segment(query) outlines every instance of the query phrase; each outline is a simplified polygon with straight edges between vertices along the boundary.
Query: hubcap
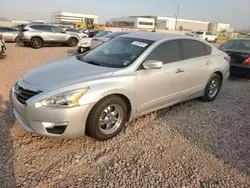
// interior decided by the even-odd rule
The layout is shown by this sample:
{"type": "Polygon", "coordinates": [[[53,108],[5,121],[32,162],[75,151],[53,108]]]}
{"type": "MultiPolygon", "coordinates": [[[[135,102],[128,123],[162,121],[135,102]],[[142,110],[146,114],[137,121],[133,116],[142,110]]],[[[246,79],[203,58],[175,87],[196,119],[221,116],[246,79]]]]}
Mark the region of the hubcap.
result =
{"type": "Polygon", "coordinates": [[[40,41],[38,40],[34,40],[34,43],[36,47],[40,46],[40,41]]]}
{"type": "Polygon", "coordinates": [[[121,107],[122,106],[117,105],[116,103],[105,108],[100,115],[99,120],[99,127],[102,133],[105,134],[111,134],[116,131],[119,127],[122,121],[123,117],[123,111],[121,107]]]}
{"type": "Polygon", "coordinates": [[[70,43],[72,47],[73,46],[74,46],[78,45],[75,43],[77,43],[73,38],[70,43]]]}
{"type": "Polygon", "coordinates": [[[210,83],[208,87],[208,94],[209,98],[211,98],[215,97],[219,89],[219,80],[216,78],[214,78],[210,83]]]}

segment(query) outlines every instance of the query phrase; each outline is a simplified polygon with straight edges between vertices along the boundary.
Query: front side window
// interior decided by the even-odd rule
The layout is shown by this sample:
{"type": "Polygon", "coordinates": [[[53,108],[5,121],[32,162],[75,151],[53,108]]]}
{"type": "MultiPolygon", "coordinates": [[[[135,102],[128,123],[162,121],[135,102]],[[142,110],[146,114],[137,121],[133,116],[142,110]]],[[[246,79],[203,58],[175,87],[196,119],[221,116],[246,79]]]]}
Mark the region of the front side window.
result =
{"type": "Polygon", "coordinates": [[[173,41],[168,41],[161,44],[154,49],[148,56],[145,60],[145,61],[154,60],[160,61],[164,64],[173,62],[180,61],[180,49],[179,40],[171,40],[173,41]]]}
{"type": "Polygon", "coordinates": [[[62,33],[63,31],[63,30],[57,27],[53,26],[51,26],[52,31],[56,33],[62,33]]]}
{"type": "Polygon", "coordinates": [[[212,35],[212,33],[210,32],[206,32],[206,35],[212,35]]]}
{"type": "Polygon", "coordinates": [[[87,54],[85,55],[81,55],[77,57],[80,60],[87,63],[96,65],[100,66],[116,68],[123,68],[128,66],[132,64],[149,46],[154,43],[154,41],[142,39],[132,38],[122,37],[118,37],[120,38],[115,38],[94,49],[87,54]]]}
{"type": "Polygon", "coordinates": [[[205,55],[205,51],[202,43],[198,41],[194,40],[182,40],[182,47],[183,59],[186,60],[184,59],[189,59],[203,56],[205,55]]]}

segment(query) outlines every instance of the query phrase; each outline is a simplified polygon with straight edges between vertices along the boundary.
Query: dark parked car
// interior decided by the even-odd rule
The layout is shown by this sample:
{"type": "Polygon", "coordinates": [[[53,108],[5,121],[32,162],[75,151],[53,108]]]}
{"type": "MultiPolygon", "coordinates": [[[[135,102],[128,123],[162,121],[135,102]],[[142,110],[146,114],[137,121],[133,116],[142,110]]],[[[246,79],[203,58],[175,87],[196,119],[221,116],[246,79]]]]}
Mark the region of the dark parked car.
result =
{"type": "Polygon", "coordinates": [[[248,78],[250,78],[250,39],[236,39],[234,40],[230,40],[220,46],[220,49],[228,54],[231,58],[231,64],[230,69],[231,75],[240,76],[248,78]]]}

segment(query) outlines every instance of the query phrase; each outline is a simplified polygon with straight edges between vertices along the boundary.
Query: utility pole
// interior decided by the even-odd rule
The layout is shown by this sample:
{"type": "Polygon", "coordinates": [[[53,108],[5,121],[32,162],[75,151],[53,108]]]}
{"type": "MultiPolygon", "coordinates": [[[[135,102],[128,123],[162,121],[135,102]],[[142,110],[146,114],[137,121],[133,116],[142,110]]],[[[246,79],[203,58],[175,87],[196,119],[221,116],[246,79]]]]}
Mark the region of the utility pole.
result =
{"type": "Polygon", "coordinates": [[[175,16],[176,16],[175,29],[176,31],[177,29],[177,25],[179,12],[179,4],[177,7],[177,11],[175,16]]]}

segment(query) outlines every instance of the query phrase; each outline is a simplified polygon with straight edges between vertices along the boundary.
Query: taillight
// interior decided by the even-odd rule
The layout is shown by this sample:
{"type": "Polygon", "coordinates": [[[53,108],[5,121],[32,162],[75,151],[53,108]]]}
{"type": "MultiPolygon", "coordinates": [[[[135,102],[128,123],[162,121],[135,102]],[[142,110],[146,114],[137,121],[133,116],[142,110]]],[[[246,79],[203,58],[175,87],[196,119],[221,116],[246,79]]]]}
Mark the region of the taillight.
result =
{"type": "Polygon", "coordinates": [[[224,58],[229,64],[231,61],[231,57],[229,56],[225,56],[224,58]]]}
{"type": "Polygon", "coordinates": [[[3,35],[0,34],[0,40],[4,39],[3,38],[3,35]]]}
{"type": "Polygon", "coordinates": [[[29,29],[22,28],[21,32],[22,30],[22,32],[29,31],[29,29]]]}
{"type": "Polygon", "coordinates": [[[248,58],[243,62],[243,64],[248,65],[250,65],[250,56],[246,57],[248,58]]]}

